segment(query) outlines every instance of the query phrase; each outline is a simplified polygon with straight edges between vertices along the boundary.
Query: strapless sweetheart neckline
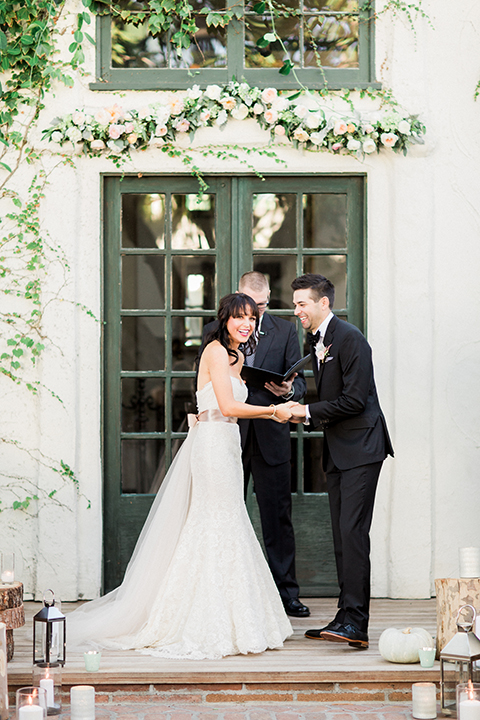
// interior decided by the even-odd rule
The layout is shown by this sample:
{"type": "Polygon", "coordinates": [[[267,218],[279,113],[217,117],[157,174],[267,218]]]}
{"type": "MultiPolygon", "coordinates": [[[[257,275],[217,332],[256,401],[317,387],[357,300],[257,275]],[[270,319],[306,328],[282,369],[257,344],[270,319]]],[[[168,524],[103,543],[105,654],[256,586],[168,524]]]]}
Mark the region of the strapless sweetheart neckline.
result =
{"type": "MultiPolygon", "coordinates": [[[[198,393],[200,393],[204,391],[208,386],[212,384],[212,381],[210,380],[199,390],[195,391],[198,393]]],[[[245,385],[244,381],[240,378],[232,376],[230,376],[232,381],[236,380],[242,384],[243,386],[245,385]]]]}

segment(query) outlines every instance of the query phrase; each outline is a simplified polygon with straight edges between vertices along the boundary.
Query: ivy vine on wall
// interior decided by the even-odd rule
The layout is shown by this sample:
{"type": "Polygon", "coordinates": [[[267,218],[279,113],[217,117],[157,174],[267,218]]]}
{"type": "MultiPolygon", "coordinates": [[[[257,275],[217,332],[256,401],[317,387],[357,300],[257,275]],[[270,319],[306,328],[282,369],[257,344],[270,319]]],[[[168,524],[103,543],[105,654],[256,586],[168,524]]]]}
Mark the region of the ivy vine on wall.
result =
{"type": "MultiPolygon", "coordinates": [[[[36,395],[43,388],[61,401],[52,389],[45,388],[36,380],[35,367],[49,340],[42,326],[46,305],[63,299],[61,283],[56,293],[45,295],[46,277],[53,264],[59,264],[65,279],[69,274],[68,260],[42,227],[40,209],[51,174],[58,166],[75,160],[59,152],[57,164],[47,172],[42,165],[42,151],[35,147],[31,137],[47,98],[58,82],[73,88],[75,71],[83,72],[85,43],[93,43],[92,18],[105,13],[126,23],[146,23],[152,35],[163,34],[176,27],[169,40],[179,53],[195,42],[198,16],[205,20],[207,27],[226,27],[231,21],[243,21],[243,3],[234,2],[219,13],[206,7],[195,10],[189,0],[145,0],[133,10],[124,0],[82,0],[82,10],[67,17],[68,0],[5,0],[0,3],[0,64],[3,78],[0,87],[0,197],[4,210],[0,219],[0,292],[4,299],[0,313],[0,375],[36,395]],[[65,31],[70,39],[67,57],[59,51],[59,42],[65,31]],[[16,181],[19,169],[30,179],[24,187],[16,181]]],[[[389,92],[361,91],[380,100],[385,109],[380,116],[368,119],[356,112],[349,91],[338,94],[348,107],[343,114],[321,106],[321,99],[329,94],[327,86],[315,96],[313,108],[298,95],[278,94],[273,87],[262,91],[239,81],[222,87],[210,86],[204,91],[193,85],[187,92],[169,96],[155,105],[124,110],[113,100],[111,106],[102,110],[100,119],[82,107],[58,119],[44,134],[48,139],[63,144],[70,141],[91,156],[106,151],[117,164],[132,151],[156,145],[164,152],[180,158],[203,183],[201,174],[188,149],[181,148],[178,139],[202,127],[221,126],[230,119],[254,119],[270,133],[271,140],[283,137],[298,147],[364,155],[382,148],[405,151],[413,142],[421,142],[425,129],[418,119],[401,111],[389,92]]],[[[252,0],[249,6],[265,24],[265,31],[256,44],[266,52],[273,43],[281,44],[285,57],[279,73],[296,75],[275,23],[279,19],[299,12],[275,0],[252,0]]],[[[15,493],[13,508],[32,512],[31,503],[55,498],[56,487],[41,496],[32,489],[32,481],[5,475],[6,485],[15,493]]],[[[221,160],[258,153],[278,160],[273,143],[256,149],[210,145],[196,150],[205,156],[213,154],[221,160]]],[[[381,12],[403,13],[412,25],[415,13],[425,17],[420,1],[388,0],[381,12]]],[[[35,450],[32,457],[79,488],[74,474],[68,463],[43,457],[35,450]]],[[[0,443],[9,444],[32,454],[13,439],[0,438],[0,443]]],[[[369,10],[369,3],[365,0],[360,10],[369,10]]],[[[309,93],[299,82],[299,92],[309,93]]]]}

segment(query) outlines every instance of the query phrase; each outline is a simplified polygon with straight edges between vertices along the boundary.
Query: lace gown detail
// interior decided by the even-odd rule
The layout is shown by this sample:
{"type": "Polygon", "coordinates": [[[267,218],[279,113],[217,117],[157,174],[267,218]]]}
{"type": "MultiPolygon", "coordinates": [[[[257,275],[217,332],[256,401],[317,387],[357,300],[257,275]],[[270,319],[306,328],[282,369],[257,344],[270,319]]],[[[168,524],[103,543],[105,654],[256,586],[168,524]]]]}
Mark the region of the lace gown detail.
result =
{"type": "MultiPolygon", "coordinates": [[[[74,640],[82,639],[81,625],[92,628],[89,634],[95,646],[134,648],[146,654],[170,658],[213,659],[234,654],[259,653],[268,648],[279,648],[293,631],[249,519],[243,499],[243,476],[239,430],[235,422],[199,422],[190,432],[167,476],[167,485],[160,500],[152,509],[120,588],[74,613],[74,640]],[[111,627],[90,622],[96,614],[111,627]],[[185,504],[184,517],[178,518],[179,506],[185,504]],[[128,619],[126,613],[137,614],[138,622],[128,619]],[[182,485],[183,501],[175,494],[182,485]],[[164,530],[155,526],[163,519],[164,530]],[[87,611],[81,624],[80,615],[82,610],[87,611]],[[94,612],[97,603],[100,613],[94,612]],[[119,628],[120,613],[123,619],[119,628]]],[[[198,411],[219,409],[211,381],[197,393],[198,411]]],[[[241,380],[231,378],[235,399],[244,402],[248,394],[241,380]]]]}

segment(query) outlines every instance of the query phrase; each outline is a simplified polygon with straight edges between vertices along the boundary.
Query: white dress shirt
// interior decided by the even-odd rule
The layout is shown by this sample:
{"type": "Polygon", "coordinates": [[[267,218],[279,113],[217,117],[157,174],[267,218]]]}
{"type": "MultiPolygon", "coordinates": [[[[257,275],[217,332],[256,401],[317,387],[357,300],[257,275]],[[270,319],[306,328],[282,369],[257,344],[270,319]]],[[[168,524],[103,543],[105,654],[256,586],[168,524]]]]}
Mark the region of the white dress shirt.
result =
{"type": "MultiPolygon", "coordinates": [[[[319,342],[323,342],[329,324],[334,315],[331,311],[329,314],[323,321],[317,329],[314,334],[318,331],[320,332],[320,337],[319,342]]],[[[306,425],[310,423],[311,416],[310,414],[309,405],[306,405],[306,413],[304,423],[306,425]]]]}

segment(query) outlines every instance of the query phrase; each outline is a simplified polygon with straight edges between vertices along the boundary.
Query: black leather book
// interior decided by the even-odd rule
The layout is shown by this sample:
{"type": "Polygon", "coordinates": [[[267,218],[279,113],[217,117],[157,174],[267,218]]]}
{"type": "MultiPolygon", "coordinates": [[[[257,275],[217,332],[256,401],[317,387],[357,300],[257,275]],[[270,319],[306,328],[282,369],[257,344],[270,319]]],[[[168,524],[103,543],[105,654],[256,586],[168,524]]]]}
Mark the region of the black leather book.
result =
{"type": "Polygon", "coordinates": [[[283,375],[266,369],[248,366],[244,363],[241,373],[242,377],[249,387],[263,388],[266,382],[272,382],[280,386],[285,381],[289,380],[294,373],[297,373],[308,365],[311,360],[311,355],[306,355],[287,370],[283,375]]]}

